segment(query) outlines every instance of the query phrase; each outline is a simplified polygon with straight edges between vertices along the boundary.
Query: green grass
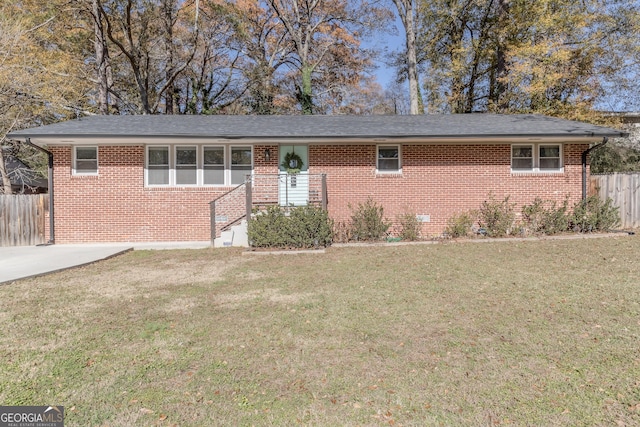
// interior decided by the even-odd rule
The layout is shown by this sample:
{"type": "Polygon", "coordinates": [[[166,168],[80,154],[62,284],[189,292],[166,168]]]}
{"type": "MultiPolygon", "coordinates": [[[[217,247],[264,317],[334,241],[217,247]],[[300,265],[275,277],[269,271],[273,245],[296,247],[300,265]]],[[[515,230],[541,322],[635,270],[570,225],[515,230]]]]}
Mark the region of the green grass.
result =
{"type": "Polygon", "coordinates": [[[134,252],[89,266],[0,287],[0,402],[4,405],[65,405],[66,426],[368,425],[571,426],[640,425],[640,239],[633,237],[596,239],[334,248],[321,255],[250,256],[236,250],[160,251],[134,252]]]}

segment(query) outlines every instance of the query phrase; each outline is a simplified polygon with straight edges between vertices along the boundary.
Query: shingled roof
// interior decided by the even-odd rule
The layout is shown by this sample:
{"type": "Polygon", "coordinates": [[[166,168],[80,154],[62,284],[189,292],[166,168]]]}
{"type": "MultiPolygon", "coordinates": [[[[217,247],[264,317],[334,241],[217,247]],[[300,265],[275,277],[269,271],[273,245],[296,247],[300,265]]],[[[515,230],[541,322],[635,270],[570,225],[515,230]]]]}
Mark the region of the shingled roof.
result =
{"type": "Polygon", "coordinates": [[[12,132],[8,137],[23,140],[27,138],[60,140],[78,138],[130,138],[163,137],[270,140],[303,139],[328,139],[415,138],[426,139],[509,138],[528,137],[585,138],[616,137],[625,136],[626,132],[585,123],[537,115],[458,114],[452,115],[376,116],[229,116],[225,115],[207,116],[175,115],[95,116],[91,116],[40,127],[12,132]]]}

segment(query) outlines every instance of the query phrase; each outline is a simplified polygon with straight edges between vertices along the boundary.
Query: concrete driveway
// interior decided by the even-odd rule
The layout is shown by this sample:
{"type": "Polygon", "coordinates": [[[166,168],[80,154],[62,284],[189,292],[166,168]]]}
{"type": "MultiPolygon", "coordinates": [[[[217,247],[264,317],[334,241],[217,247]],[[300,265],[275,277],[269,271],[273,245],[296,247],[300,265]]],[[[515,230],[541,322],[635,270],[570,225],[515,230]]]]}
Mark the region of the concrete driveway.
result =
{"type": "Polygon", "coordinates": [[[59,245],[25,246],[21,247],[0,247],[0,284],[11,282],[20,279],[38,276],[88,264],[116,256],[134,249],[193,249],[211,247],[210,242],[182,242],[178,243],[131,244],[59,245]]]}

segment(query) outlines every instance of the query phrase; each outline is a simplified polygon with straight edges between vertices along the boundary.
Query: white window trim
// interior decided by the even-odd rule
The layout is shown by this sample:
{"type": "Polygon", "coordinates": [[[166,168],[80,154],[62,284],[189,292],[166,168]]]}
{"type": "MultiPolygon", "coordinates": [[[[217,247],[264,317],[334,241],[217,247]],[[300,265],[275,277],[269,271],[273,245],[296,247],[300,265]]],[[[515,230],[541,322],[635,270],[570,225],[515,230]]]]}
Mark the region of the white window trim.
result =
{"type": "Polygon", "coordinates": [[[510,145],[510,161],[511,173],[516,174],[522,174],[543,173],[555,174],[564,172],[564,144],[558,143],[539,142],[537,143],[518,143],[510,145]],[[559,161],[560,167],[556,169],[540,168],[540,146],[559,146],[559,161]],[[533,164],[531,169],[513,169],[513,147],[532,147],[532,160],[533,164]]]}
{"type": "Polygon", "coordinates": [[[95,176],[99,175],[99,151],[98,146],[73,146],[73,163],[72,174],[76,176],[95,176]],[[77,150],[80,149],[90,149],[88,148],[95,149],[96,155],[96,168],[95,172],[89,172],[79,171],[77,168],[77,150]]]}
{"type": "Polygon", "coordinates": [[[145,187],[167,187],[171,186],[172,178],[172,170],[171,166],[172,162],[172,151],[170,145],[149,145],[145,147],[145,156],[144,175],[145,187]],[[169,175],[168,184],[149,184],[149,151],[154,148],[166,148],[168,153],[168,157],[169,175]]]}
{"type": "MultiPolygon", "coordinates": [[[[254,171],[254,151],[253,146],[246,145],[230,144],[228,147],[228,157],[225,162],[225,183],[229,186],[234,186],[241,185],[241,183],[232,183],[232,153],[234,149],[240,149],[249,148],[251,152],[250,174],[253,175],[254,171]]],[[[248,166],[246,165],[236,165],[239,166],[248,166]]]]}
{"type": "MultiPolygon", "coordinates": [[[[202,167],[199,163],[203,161],[201,156],[199,146],[195,145],[173,145],[173,153],[174,163],[172,168],[171,164],[171,160],[169,165],[170,167],[170,177],[171,175],[171,171],[174,175],[174,180],[175,186],[182,187],[197,187],[202,181],[199,175],[201,174],[202,167]],[[186,148],[191,148],[195,149],[196,155],[195,172],[196,178],[196,182],[191,184],[177,184],[177,171],[178,163],[177,157],[178,157],[177,153],[179,149],[184,149],[186,148]]],[[[194,166],[194,164],[190,164],[188,165],[180,165],[183,166],[194,166]]]]}
{"type": "Polygon", "coordinates": [[[164,145],[146,145],[145,150],[144,181],[145,187],[152,188],[167,188],[176,187],[180,188],[197,187],[233,187],[240,184],[231,184],[231,156],[232,148],[250,148],[251,152],[251,169],[250,173],[254,174],[255,160],[254,146],[245,144],[166,144],[164,145]],[[176,184],[176,150],[182,147],[196,147],[196,180],[196,184],[176,184]],[[224,184],[204,184],[204,151],[205,147],[210,147],[223,148],[224,152],[224,184]],[[148,178],[149,168],[149,149],[154,148],[167,148],[169,159],[169,184],[149,184],[148,178]]]}
{"type": "MultiPolygon", "coordinates": [[[[228,162],[227,159],[227,154],[230,149],[230,146],[221,144],[204,144],[199,147],[198,183],[202,183],[202,187],[225,187],[227,182],[230,182],[230,178],[227,177],[228,168],[227,167],[228,162]],[[223,148],[223,184],[204,184],[204,156],[205,148],[223,148]]],[[[252,154],[253,156],[253,149],[252,154]]]]}
{"type": "Polygon", "coordinates": [[[376,156],[376,174],[402,174],[402,146],[399,144],[377,144],[376,147],[375,158],[376,156]],[[382,147],[397,147],[398,151],[398,170],[381,170],[379,167],[379,149],[382,147]]]}

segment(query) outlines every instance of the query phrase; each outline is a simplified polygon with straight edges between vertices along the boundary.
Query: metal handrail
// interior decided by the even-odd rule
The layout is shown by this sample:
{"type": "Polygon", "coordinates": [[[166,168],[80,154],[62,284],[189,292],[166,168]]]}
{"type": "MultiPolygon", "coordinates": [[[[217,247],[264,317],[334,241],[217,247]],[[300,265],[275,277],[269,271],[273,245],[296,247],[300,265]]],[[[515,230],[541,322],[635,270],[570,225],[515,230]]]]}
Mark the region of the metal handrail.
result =
{"type": "MultiPolygon", "coordinates": [[[[214,241],[217,236],[216,215],[216,203],[223,199],[227,198],[232,194],[238,191],[243,188],[247,186],[248,180],[245,178],[245,182],[239,185],[210,202],[210,218],[211,240],[213,246],[214,241]]],[[[244,214],[230,221],[228,219],[225,226],[224,224],[221,228],[221,232],[225,228],[243,218],[246,215],[244,214]]]]}
{"type": "MultiPolygon", "coordinates": [[[[284,203],[280,198],[280,185],[283,177],[288,181],[292,176],[282,173],[276,174],[254,174],[246,176],[245,182],[241,184],[210,202],[211,228],[211,236],[212,244],[218,236],[218,230],[216,218],[216,206],[222,200],[228,198],[236,192],[245,189],[244,210],[238,200],[233,210],[237,212],[244,212],[229,220],[228,218],[221,222],[226,223],[218,228],[223,231],[243,218],[250,220],[252,209],[256,206],[262,206],[276,204],[289,205],[288,184],[285,189],[285,198],[284,203]]],[[[305,174],[309,181],[309,197],[306,202],[312,204],[320,204],[326,211],[328,202],[326,174],[305,174]]]]}

